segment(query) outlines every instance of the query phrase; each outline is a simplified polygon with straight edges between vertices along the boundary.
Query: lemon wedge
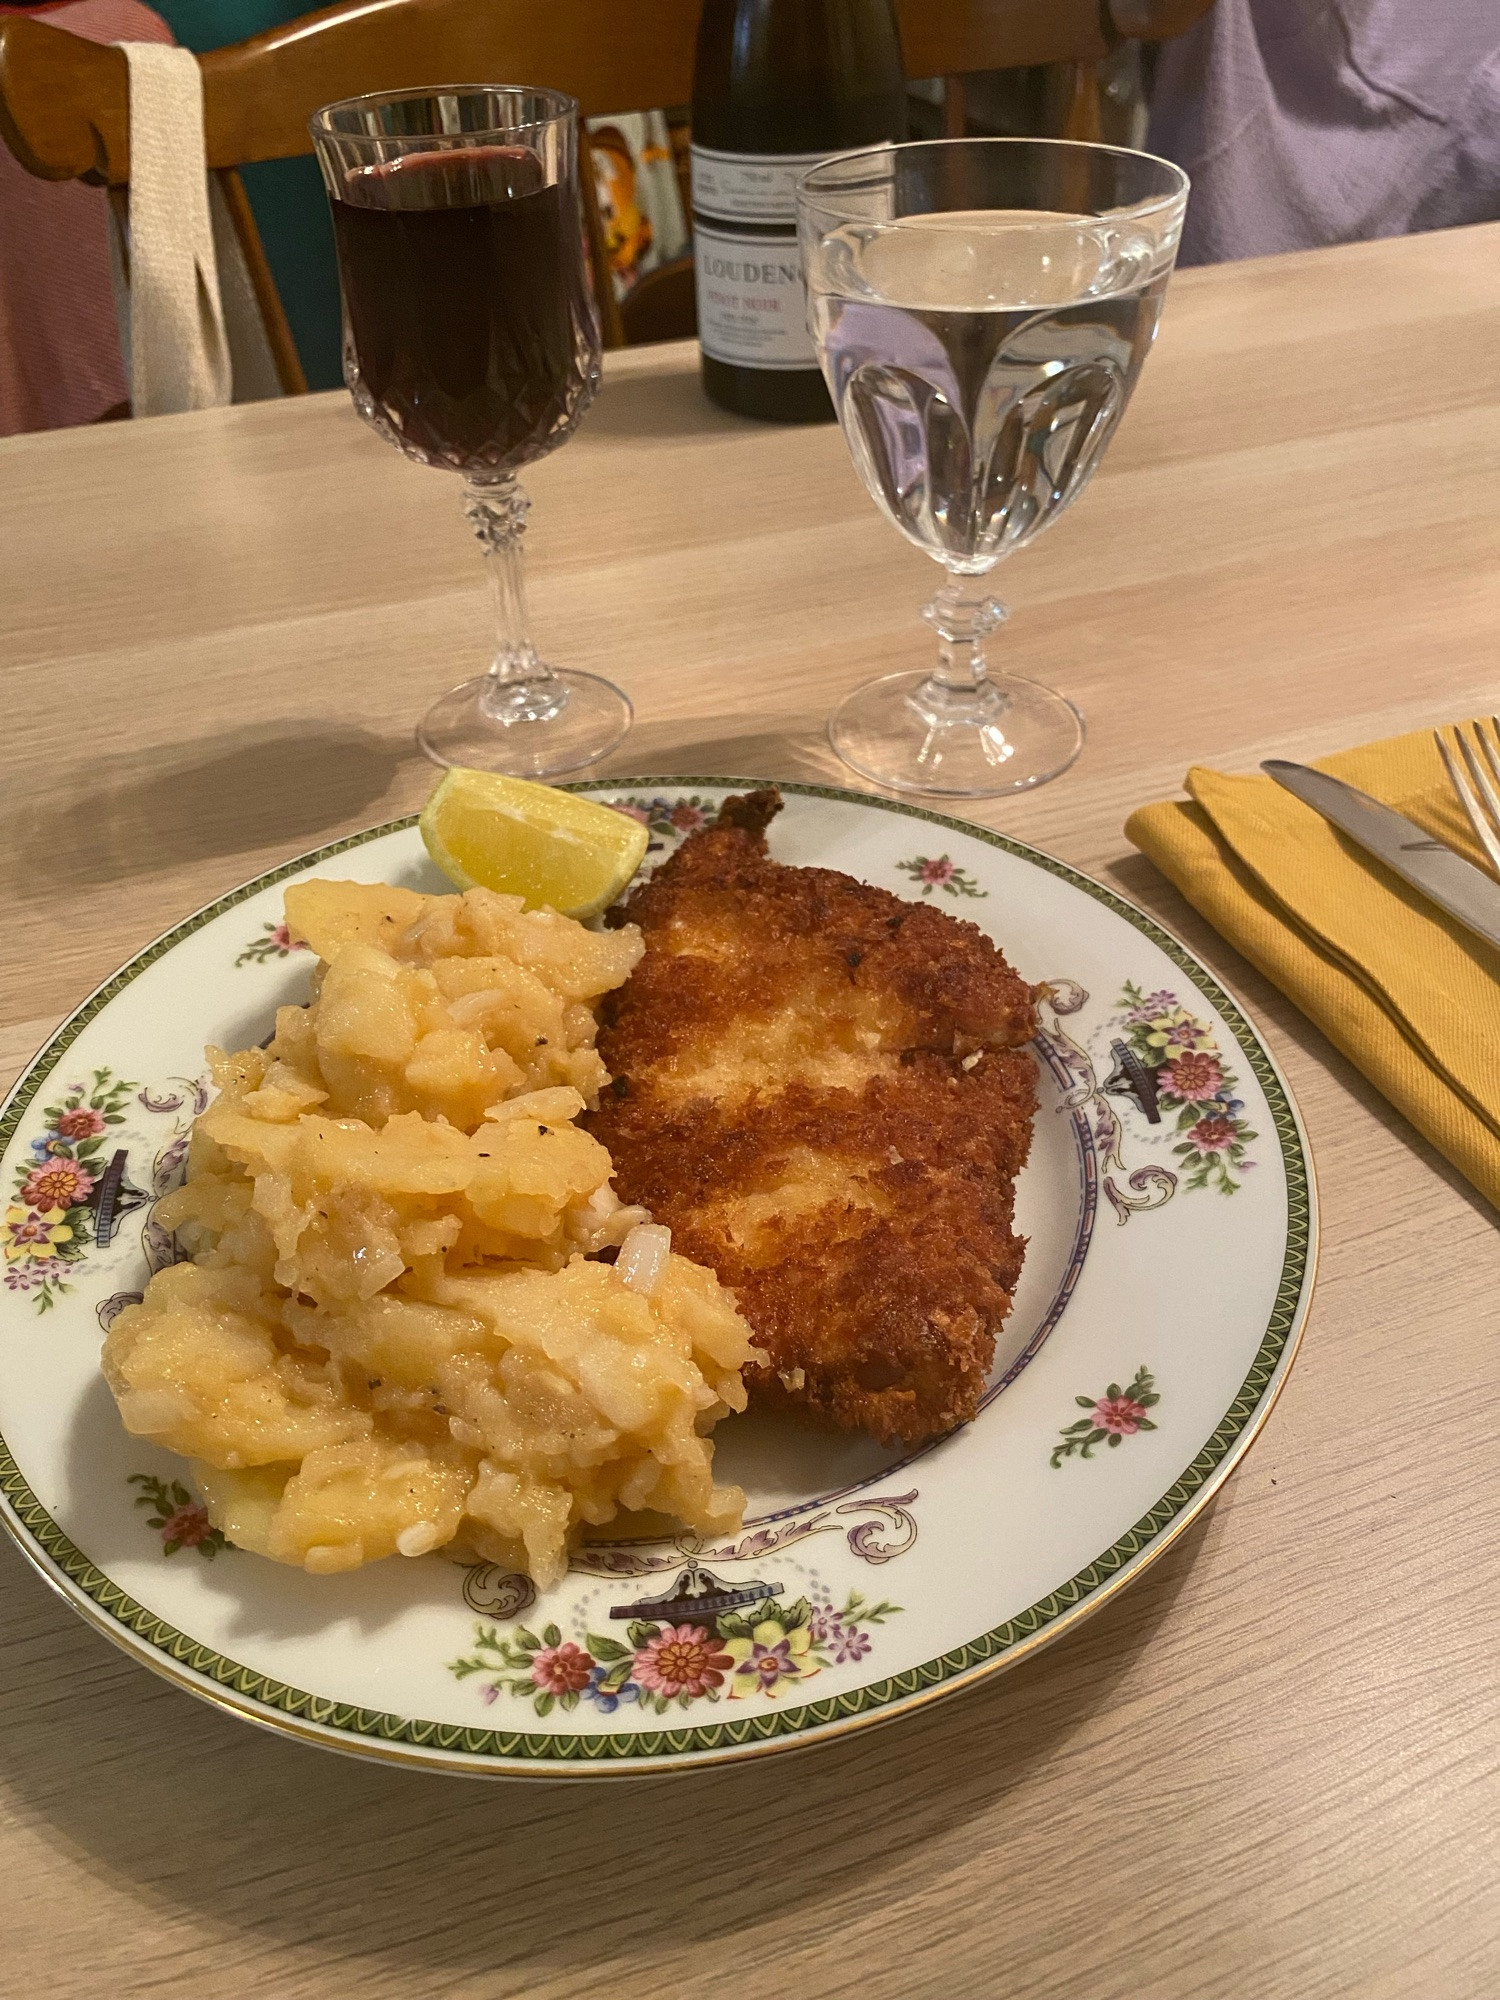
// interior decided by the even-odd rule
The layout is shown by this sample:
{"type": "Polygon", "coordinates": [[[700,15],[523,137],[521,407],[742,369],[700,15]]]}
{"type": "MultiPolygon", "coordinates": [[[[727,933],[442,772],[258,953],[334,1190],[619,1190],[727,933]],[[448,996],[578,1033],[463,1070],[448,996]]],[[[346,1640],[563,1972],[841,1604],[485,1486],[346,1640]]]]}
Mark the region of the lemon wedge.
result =
{"type": "Polygon", "coordinates": [[[432,862],[462,890],[479,886],[524,897],[528,907],[549,906],[570,917],[584,919],[602,912],[630,882],[647,852],[648,828],[599,802],[535,782],[482,770],[454,767],[445,773],[420,816],[420,832],[432,862]]]}

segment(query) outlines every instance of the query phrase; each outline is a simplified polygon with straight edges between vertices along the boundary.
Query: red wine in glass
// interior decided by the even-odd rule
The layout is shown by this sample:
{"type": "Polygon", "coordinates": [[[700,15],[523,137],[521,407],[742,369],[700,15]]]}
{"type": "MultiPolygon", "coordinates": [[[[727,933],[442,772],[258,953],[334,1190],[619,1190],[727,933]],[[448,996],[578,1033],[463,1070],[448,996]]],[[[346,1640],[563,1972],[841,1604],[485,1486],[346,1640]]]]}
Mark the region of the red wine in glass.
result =
{"type": "Polygon", "coordinates": [[[600,330],[588,284],[577,176],[578,106],[560,93],[523,86],[457,87],[378,93],[328,106],[312,118],[311,131],[331,206],[344,302],[345,373],[356,408],[379,434],[415,460],[463,475],[465,511],[485,550],[500,633],[489,670],[440,696],[418,723],[417,742],[436,763],[489,768],[541,779],[584,767],[615,749],[631,724],[631,704],[618,688],[596,675],[548,667],[530,642],[519,549],[530,502],[514,475],[567,440],[594,398],[600,379],[600,330]]]}
{"type": "Polygon", "coordinates": [[[589,310],[563,186],[547,183],[538,156],[523,146],[484,145],[455,151],[413,153],[351,170],[331,203],[352,347],[351,387],[363,413],[413,457],[480,478],[515,469],[548,452],[574,424],[593,396],[591,357],[574,330],[589,310]]]}

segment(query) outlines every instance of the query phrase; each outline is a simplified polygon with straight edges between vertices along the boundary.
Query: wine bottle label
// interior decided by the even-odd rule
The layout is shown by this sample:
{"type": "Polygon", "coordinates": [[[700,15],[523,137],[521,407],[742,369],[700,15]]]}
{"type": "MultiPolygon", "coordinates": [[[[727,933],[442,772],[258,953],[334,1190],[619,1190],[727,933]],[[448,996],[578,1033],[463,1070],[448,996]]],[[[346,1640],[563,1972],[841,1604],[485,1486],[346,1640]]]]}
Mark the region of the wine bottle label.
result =
{"type": "Polygon", "coordinates": [[[806,370],[818,364],[807,322],[805,285],[797,239],[794,233],[753,236],[707,225],[699,220],[694,232],[700,346],[705,354],[720,362],[771,370],[806,370]]]}
{"type": "Polygon", "coordinates": [[[692,200],[695,212],[720,221],[793,226],[796,220],[795,188],[801,176],[828,156],[827,151],[775,155],[729,152],[693,145],[691,149],[692,200]]]}

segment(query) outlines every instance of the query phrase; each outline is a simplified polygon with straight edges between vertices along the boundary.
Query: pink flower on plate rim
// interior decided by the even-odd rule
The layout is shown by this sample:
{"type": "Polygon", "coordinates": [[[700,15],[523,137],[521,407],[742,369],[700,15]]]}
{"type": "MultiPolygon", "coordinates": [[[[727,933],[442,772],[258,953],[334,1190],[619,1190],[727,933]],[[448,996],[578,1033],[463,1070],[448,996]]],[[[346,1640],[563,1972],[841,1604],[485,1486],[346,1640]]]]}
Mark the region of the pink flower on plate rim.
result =
{"type": "Polygon", "coordinates": [[[616,801],[604,801],[615,811],[643,825],[649,825],[652,815],[648,809],[631,802],[614,800],[616,801]]]}
{"type": "Polygon", "coordinates": [[[671,1699],[682,1693],[696,1697],[721,1686],[736,1662],[706,1628],[686,1624],[678,1626],[667,1626],[635,1653],[633,1676],[642,1687],[671,1699]]]}
{"type": "Polygon", "coordinates": [[[668,815],[670,822],[674,828],[683,833],[689,833],[697,831],[707,823],[707,816],[701,809],[686,802],[680,802],[672,807],[668,815]]]}
{"type": "Polygon", "coordinates": [[[34,1168],[19,1190],[19,1199],[29,1207],[39,1211],[66,1211],[83,1203],[95,1187],[95,1177],[83,1166],[75,1161],[59,1158],[46,1161],[34,1168]]]}
{"type": "Polygon", "coordinates": [[[1158,1086],[1188,1103],[1211,1100],[1224,1084],[1224,1072],[1218,1056],[1188,1049],[1158,1070],[1158,1086]]]}
{"type": "Polygon", "coordinates": [[[1200,1152],[1207,1153],[1221,1150],[1231,1144],[1237,1135],[1236,1123],[1228,1117],[1212,1115],[1200,1120],[1190,1129],[1187,1136],[1200,1152]]]}
{"type": "Polygon", "coordinates": [[[164,1521],[160,1530],[164,1545],[171,1547],[196,1547],[208,1539],[213,1532],[206,1506],[198,1503],[189,1503],[177,1507],[164,1521]]]}
{"type": "Polygon", "coordinates": [[[1093,1407],[1093,1420],[1098,1429],[1123,1436],[1130,1436],[1137,1432],[1147,1414],[1147,1407],[1126,1394],[1115,1397],[1100,1398],[1093,1407]]]}
{"type": "Polygon", "coordinates": [[[587,1686],[594,1663],[590,1654],[582,1650],[571,1640],[557,1646],[543,1647],[533,1657],[531,1663],[531,1679],[541,1690],[556,1695],[581,1692],[587,1686]]]}
{"type": "Polygon", "coordinates": [[[106,1129],[106,1120],[104,1114],[86,1105],[69,1108],[60,1113],[54,1122],[54,1129],[60,1137],[75,1142],[102,1134],[106,1129]]]}
{"type": "Polygon", "coordinates": [[[931,859],[922,859],[916,877],[925,883],[941,885],[951,880],[957,872],[957,867],[947,855],[931,859]]]}

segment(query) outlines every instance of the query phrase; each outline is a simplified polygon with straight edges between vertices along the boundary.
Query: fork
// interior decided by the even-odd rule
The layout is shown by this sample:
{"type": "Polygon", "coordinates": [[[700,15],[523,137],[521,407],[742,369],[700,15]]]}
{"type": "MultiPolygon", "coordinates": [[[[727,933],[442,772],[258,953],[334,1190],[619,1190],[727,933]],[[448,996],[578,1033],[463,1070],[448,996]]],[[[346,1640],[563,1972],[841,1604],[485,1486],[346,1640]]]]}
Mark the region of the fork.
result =
{"type": "Polygon", "coordinates": [[[1471,724],[1473,743],[1462,725],[1454,725],[1454,738],[1473,782],[1472,788],[1442,733],[1434,730],[1435,740],[1454,791],[1495,872],[1500,876],[1500,788],[1500,717],[1491,716],[1489,734],[1480,720],[1471,724]]]}

